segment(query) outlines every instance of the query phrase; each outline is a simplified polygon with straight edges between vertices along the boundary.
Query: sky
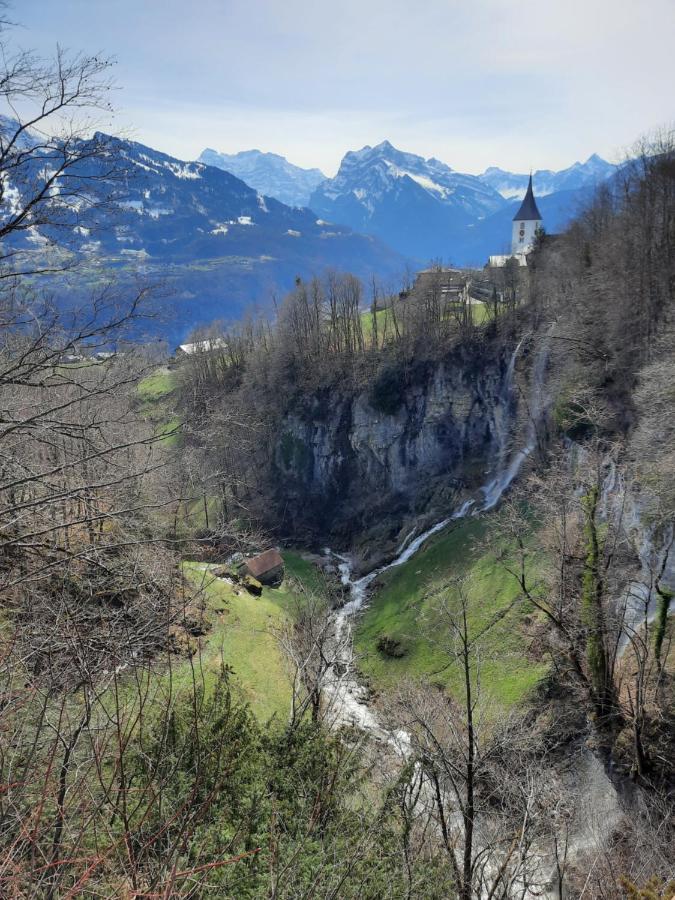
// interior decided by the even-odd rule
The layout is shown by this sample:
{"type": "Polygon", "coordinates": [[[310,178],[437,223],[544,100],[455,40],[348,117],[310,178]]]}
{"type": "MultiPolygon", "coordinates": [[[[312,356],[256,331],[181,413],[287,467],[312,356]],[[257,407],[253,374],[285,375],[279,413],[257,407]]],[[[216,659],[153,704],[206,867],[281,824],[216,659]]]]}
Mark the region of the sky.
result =
{"type": "Polygon", "coordinates": [[[596,152],[615,162],[640,135],[675,122],[675,52],[675,0],[385,0],[73,0],[11,0],[12,44],[49,56],[58,44],[70,50],[115,57],[115,118],[111,125],[137,140],[182,159],[195,159],[206,146],[227,153],[253,148],[280,153],[299,166],[318,167],[331,177],[345,152],[387,139],[400,149],[439,159],[460,171],[478,173],[493,164],[516,172],[540,168],[563,168],[596,152]]]}

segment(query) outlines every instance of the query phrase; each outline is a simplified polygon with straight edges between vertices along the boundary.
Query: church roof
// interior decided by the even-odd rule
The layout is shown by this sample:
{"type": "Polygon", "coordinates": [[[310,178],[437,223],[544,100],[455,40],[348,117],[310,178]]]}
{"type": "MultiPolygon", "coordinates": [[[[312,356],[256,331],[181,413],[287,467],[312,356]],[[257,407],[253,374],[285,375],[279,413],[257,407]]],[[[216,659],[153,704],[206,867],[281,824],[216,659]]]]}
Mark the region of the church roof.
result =
{"type": "Polygon", "coordinates": [[[537,207],[533,192],[532,183],[532,175],[530,175],[528,186],[520,208],[513,218],[513,221],[522,220],[541,220],[542,218],[537,207]]]}

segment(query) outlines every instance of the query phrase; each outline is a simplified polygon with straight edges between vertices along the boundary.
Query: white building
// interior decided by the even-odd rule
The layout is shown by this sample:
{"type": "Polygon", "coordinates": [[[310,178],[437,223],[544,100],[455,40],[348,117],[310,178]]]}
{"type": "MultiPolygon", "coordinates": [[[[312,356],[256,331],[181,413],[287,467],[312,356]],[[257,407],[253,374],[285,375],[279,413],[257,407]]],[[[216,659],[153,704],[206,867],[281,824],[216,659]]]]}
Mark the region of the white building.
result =
{"type": "Polygon", "coordinates": [[[185,355],[189,356],[201,353],[205,353],[220,349],[227,349],[227,342],[221,338],[208,338],[200,341],[179,345],[176,350],[176,355],[185,355]]]}
{"type": "Polygon", "coordinates": [[[527,254],[533,247],[537,231],[541,228],[543,221],[533,194],[532,177],[530,174],[528,187],[520,207],[513,219],[512,230],[511,255],[494,255],[489,257],[488,266],[503,267],[508,259],[515,258],[521,267],[527,265],[527,254]]]}
{"type": "Polygon", "coordinates": [[[512,245],[511,250],[513,255],[528,253],[533,247],[536,233],[542,224],[542,218],[535,201],[532,184],[532,174],[530,176],[527,190],[520,207],[513,220],[512,231],[512,245]]]}

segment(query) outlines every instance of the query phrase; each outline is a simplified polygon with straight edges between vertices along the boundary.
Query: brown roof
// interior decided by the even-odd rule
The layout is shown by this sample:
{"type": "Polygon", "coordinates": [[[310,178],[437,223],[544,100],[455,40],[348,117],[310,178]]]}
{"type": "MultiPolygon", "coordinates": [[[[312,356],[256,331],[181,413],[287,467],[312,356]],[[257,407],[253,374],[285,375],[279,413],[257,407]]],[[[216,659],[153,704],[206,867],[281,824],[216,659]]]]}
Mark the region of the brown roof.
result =
{"type": "Polygon", "coordinates": [[[245,559],[244,564],[250,572],[256,578],[284,564],[281,556],[277,550],[272,548],[257,556],[245,559]]]}

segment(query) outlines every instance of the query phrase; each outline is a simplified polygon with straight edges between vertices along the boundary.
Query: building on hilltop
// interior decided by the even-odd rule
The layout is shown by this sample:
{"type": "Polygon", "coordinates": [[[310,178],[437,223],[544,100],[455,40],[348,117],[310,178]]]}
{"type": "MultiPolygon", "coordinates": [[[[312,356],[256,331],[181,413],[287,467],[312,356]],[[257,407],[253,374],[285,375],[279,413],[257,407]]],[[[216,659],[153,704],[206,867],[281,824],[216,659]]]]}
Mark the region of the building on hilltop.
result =
{"type": "Polygon", "coordinates": [[[533,191],[532,175],[530,174],[527,190],[520,206],[513,219],[512,229],[511,250],[511,255],[495,255],[489,257],[488,266],[499,267],[504,266],[508,259],[515,258],[521,266],[527,266],[527,254],[532,250],[537,233],[542,226],[543,220],[537,206],[533,191]]]}
{"type": "Polygon", "coordinates": [[[530,174],[527,190],[520,207],[513,220],[512,233],[512,245],[511,250],[513,255],[530,252],[534,244],[536,233],[541,227],[543,221],[533,194],[532,175],[530,174]]]}
{"type": "Polygon", "coordinates": [[[221,338],[208,338],[203,340],[182,344],[177,347],[175,353],[176,357],[191,356],[203,353],[208,353],[217,350],[223,350],[227,348],[227,342],[221,338]]]}

